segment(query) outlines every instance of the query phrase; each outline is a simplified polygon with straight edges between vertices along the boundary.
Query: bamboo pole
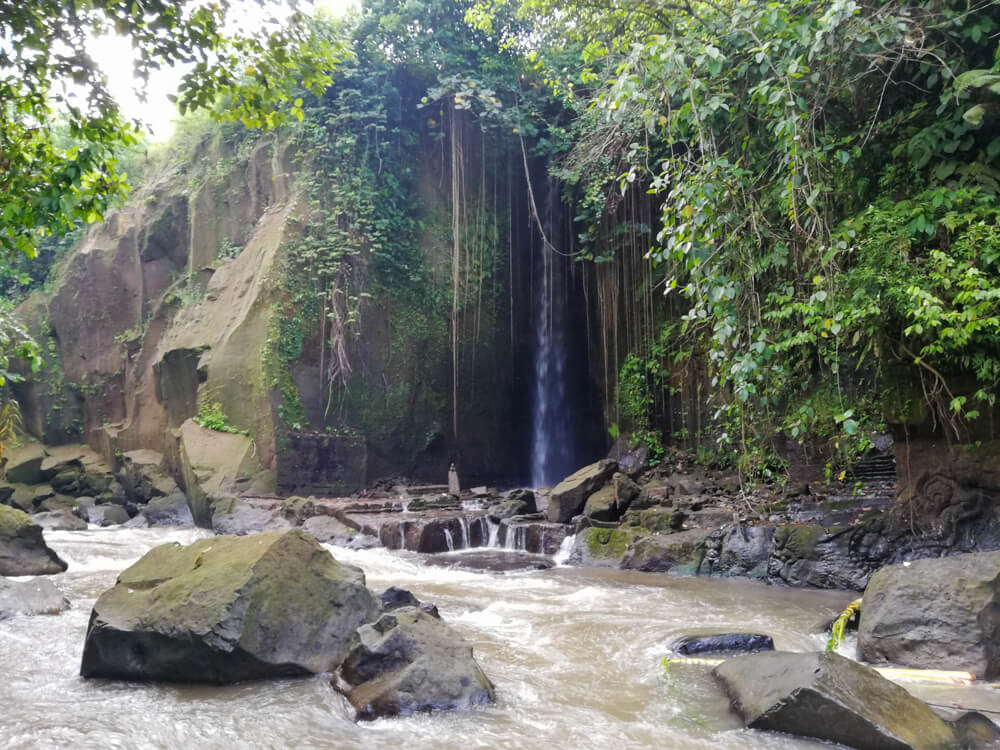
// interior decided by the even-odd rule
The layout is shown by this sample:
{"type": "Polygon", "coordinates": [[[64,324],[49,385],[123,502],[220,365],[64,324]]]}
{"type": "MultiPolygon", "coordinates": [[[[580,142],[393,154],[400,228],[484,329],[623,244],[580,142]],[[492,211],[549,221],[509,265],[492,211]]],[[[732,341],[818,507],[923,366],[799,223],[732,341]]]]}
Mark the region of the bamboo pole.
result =
{"type": "MultiPolygon", "coordinates": [[[[889,667],[873,667],[874,670],[884,677],[893,681],[934,682],[946,684],[967,685],[976,681],[976,677],[972,672],[947,670],[889,667]]],[[[668,670],[673,666],[699,666],[714,667],[723,663],[727,659],[717,658],[691,657],[663,657],[662,662],[664,668],[668,670]]]]}

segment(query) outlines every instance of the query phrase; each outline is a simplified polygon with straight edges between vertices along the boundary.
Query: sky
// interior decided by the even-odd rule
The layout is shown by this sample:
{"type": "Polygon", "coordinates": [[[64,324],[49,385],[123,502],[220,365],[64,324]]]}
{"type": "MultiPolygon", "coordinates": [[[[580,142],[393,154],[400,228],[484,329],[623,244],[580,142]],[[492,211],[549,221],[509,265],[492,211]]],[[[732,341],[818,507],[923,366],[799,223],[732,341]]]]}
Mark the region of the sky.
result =
{"type": "MultiPolygon", "coordinates": [[[[178,117],[176,107],[167,97],[176,91],[184,70],[176,68],[162,69],[154,72],[145,88],[146,102],[141,102],[135,90],[136,83],[132,75],[132,49],[129,38],[114,35],[92,40],[90,51],[108,78],[109,87],[127,118],[140,120],[153,141],[165,141],[173,131],[173,121],[178,117]]],[[[352,7],[358,7],[358,0],[312,0],[311,5],[324,9],[335,15],[340,15],[352,7]]]]}

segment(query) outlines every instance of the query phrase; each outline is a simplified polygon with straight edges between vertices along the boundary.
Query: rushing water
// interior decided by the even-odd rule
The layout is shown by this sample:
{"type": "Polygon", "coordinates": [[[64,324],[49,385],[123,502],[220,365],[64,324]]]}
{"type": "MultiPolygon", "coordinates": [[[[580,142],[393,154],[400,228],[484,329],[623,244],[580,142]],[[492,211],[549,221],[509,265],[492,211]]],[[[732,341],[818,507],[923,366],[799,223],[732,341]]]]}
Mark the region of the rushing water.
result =
{"type": "MultiPolygon", "coordinates": [[[[654,749],[732,748],[767,749],[820,748],[826,745],[742,729],[706,669],[686,667],[665,675],[659,662],[671,637],[705,628],[753,630],[772,634],[779,649],[820,649],[823,638],[809,634],[818,621],[839,609],[853,593],[785,590],[747,582],[618,571],[568,568],[500,574],[440,567],[410,552],[330,550],[341,560],[362,566],[374,591],[394,584],[411,590],[422,600],[437,603],[444,619],[475,647],[476,656],[497,687],[497,705],[464,713],[428,715],[354,724],[345,703],[324,677],[246,683],[228,687],[164,685],[85,680],[77,676],[84,635],[92,602],[120,572],[153,545],[169,541],[187,543],[205,534],[201,531],[152,529],[46,533],[51,545],[71,564],[67,573],[52,578],[71,598],[74,608],[59,616],[11,619],[0,624],[0,748],[300,748],[446,750],[451,748],[654,749]]],[[[999,708],[988,690],[939,688],[933,697],[941,702],[999,708]]]]}

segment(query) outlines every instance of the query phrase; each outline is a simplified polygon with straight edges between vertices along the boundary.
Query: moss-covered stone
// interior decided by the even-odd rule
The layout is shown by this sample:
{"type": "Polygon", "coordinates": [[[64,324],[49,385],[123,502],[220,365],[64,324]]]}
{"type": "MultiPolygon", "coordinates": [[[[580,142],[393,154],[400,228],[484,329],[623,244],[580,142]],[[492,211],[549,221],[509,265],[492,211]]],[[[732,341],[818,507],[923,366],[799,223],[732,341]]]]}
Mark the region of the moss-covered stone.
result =
{"type": "Polygon", "coordinates": [[[365,585],[361,570],[337,562],[314,538],[297,530],[240,537],[215,537],[184,546],[169,544],[156,547],[120,575],[115,586],[102,594],[94,606],[85,642],[81,673],[84,677],[224,683],[261,677],[315,673],[334,670],[346,654],[356,627],[375,618],[380,607],[365,585]]]}
{"type": "Polygon", "coordinates": [[[590,566],[617,567],[635,536],[631,530],[616,528],[596,528],[592,527],[581,530],[577,536],[570,559],[572,563],[590,566]]]}
{"type": "Polygon", "coordinates": [[[602,558],[620,558],[624,553],[631,536],[619,529],[595,529],[588,529],[587,546],[592,556],[602,558]]]}

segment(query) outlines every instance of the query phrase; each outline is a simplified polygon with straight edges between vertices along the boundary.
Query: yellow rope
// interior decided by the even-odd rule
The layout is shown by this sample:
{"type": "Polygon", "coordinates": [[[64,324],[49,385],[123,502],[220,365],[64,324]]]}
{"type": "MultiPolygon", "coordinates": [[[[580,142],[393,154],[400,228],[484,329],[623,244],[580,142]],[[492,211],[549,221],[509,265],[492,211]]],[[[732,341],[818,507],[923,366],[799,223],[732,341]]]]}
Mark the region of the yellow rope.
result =
{"type": "Polygon", "coordinates": [[[831,635],[826,647],[826,651],[834,651],[840,644],[843,640],[846,627],[849,620],[861,609],[862,599],[858,598],[850,603],[834,622],[831,631],[831,635]]]}

